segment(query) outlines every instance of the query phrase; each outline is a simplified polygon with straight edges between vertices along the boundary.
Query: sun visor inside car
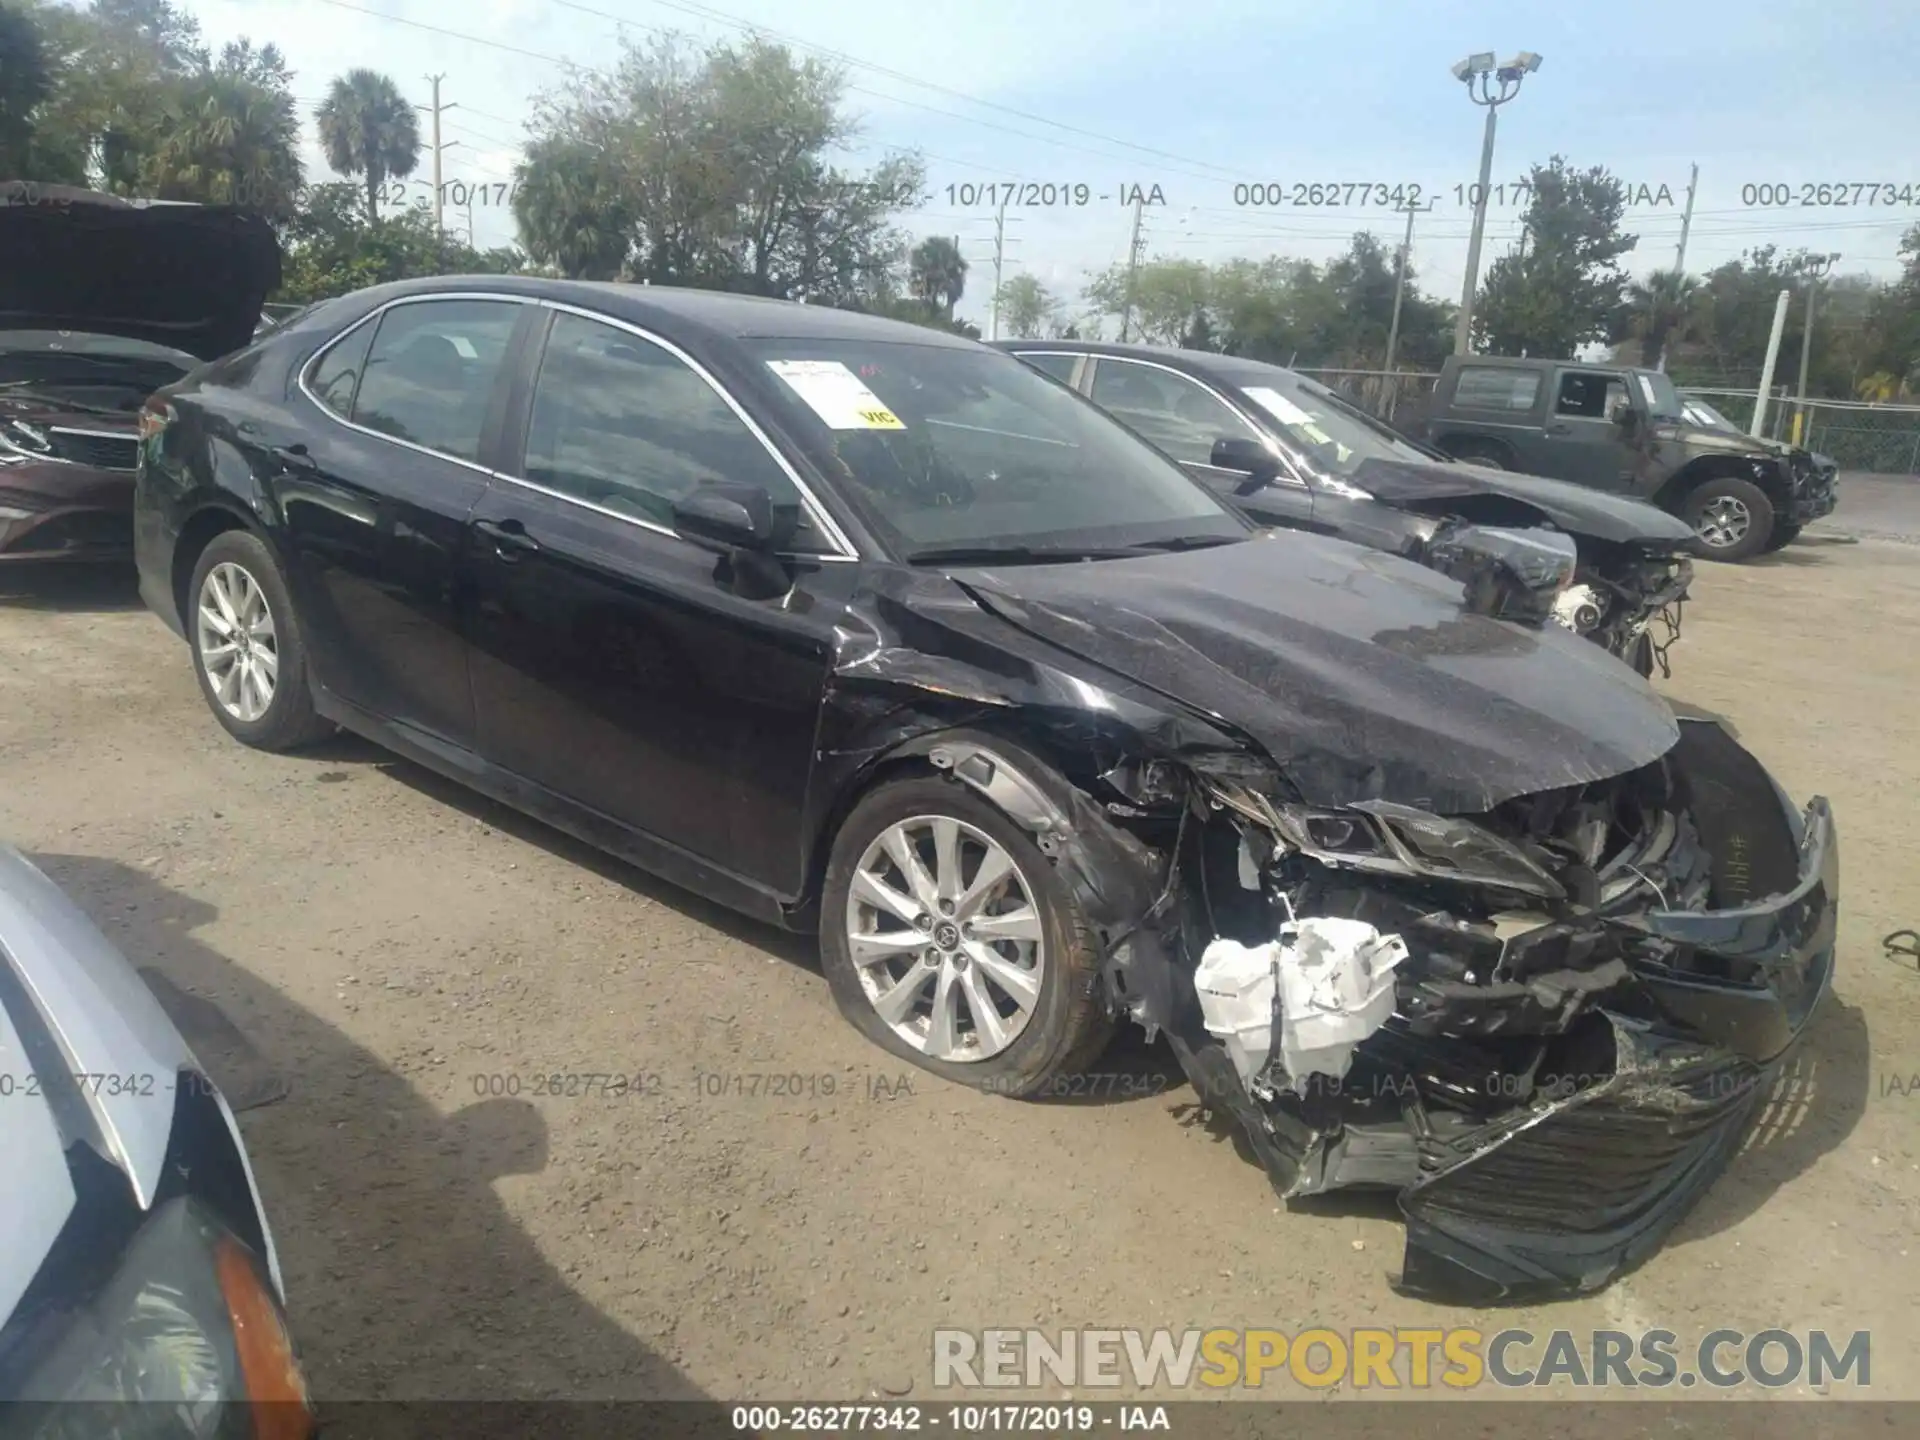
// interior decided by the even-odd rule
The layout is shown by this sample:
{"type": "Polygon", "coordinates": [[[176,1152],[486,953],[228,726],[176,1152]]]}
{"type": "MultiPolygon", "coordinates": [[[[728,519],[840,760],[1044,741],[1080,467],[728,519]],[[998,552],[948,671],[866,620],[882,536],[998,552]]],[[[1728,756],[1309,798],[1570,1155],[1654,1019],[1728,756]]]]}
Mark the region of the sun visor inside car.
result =
{"type": "Polygon", "coordinates": [[[282,256],[276,235],[262,216],[229,208],[165,203],[132,203],[92,192],[14,182],[0,187],[0,328],[73,330],[118,335],[176,348],[208,360],[245,346],[258,324],[264,300],[280,285],[282,256]]]}

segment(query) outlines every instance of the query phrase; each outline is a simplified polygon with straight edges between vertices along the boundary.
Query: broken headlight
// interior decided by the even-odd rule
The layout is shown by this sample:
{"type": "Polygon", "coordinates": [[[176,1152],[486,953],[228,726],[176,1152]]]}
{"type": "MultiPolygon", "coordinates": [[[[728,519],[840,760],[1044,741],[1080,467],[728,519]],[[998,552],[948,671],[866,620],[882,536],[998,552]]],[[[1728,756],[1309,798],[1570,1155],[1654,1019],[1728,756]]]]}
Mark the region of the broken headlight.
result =
{"type": "Polygon", "coordinates": [[[1241,786],[1205,776],[1208,789],[1219,803],[1265,826],[1288,848],[1335,867],[1473,884],[1549,899],[1561,899],[1567,893],[1554,876],[1523,850],[1477,824],[1386,801],[1361,802],[1346,810],[1323,810],[1276,803],[1241,786]]]}

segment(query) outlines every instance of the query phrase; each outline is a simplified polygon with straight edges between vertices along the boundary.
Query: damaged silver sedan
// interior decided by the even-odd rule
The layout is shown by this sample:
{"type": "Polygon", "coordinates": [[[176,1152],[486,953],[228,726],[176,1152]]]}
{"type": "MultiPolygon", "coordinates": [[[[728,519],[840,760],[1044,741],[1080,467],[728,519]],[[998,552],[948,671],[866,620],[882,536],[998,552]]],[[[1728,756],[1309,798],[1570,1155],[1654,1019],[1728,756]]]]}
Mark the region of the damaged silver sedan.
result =
{"type": "Polygon", "coordinates": [[[1676,717],[1632,669],[1565,628],[1525,628],[1476,611],[1458,578],[1331,537],[1260,530],[1086,400],[989,347],[870,317],[736,296],[516,278],[451,276],[328,300],[148,402],[135,515],[143,597],[186,640],[213,718],[243,744],[287,750],[343,726],[732,907],[820,936],[824,971],[841,1011],[876,1044],[951,1080],[1021,1097],[1094,1064],[1118,1023],[1165,1035],[1203,1098],[1236,1117],[1284,1196],[1366,1185],[1399,1191],[1410,1229],[1403,1288],[1468,1300],[1596,1287],[1652,1249],[1728,1159],[1777,1065],[1829,984],[1838,856],[1825,802],[1796,808],[1723,727],[1676,717]]]}

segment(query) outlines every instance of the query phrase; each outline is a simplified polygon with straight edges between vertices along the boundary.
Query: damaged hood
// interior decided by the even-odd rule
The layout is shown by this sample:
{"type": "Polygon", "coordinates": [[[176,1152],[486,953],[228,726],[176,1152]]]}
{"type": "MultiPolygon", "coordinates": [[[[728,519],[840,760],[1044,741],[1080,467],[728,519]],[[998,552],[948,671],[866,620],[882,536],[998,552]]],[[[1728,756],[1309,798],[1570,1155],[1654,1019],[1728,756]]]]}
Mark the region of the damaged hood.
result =
{"type": "Polygon", "coordinates": [[[62,330],[120,336],[167,346],[210,361],[250,342],[266,297],[281,284],[281,248],[269,223],[256,214],[227,207],[133,203],[98,192],[17,182],[0,183],[0,330],[62,330]]]}
{"type": "Polygon", "coordinates": [[[953,572],[984,607],[1034,636],[1233,726],[1259,743],[1308,804],[1332,806],[1379,798],[1444,813],[1479,813],[1517,795],[1590,782],[1638,768],[1665,753],[1678,739],[1677,723],[1662,700],[1628,667],[1579,636],[1520,628],[1463,610],[1459,585],[1410,562],[1312,534],[1274,533],[1245,543],[1147,558],[953,572]]]}
{"type": "Polygon", "coordinates": [[[1540,511],[1547,520],[1570,534],[1614,542],[1668,545],[1689,550],[1694,549],[1694,532],[1685,521],[1643,500],[1535,476],[1488,469],[1465,463],[1392,462],[1369,458],[1350,476],[1352,483],[1386,504],[1408,507],[1476,495],[1493,495],[1516,499],[1540,511]]]}

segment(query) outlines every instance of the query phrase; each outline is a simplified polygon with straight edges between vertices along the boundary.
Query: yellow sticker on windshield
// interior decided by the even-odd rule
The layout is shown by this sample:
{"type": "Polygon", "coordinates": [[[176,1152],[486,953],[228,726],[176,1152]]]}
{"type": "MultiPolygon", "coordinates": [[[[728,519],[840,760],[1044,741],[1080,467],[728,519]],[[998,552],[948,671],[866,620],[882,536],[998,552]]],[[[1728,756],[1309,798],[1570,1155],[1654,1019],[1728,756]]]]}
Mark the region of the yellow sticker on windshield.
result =
{"type": "Polygon", "coordinates": [[[780,360],[767,362],[769,368],[830,427],[836,430],[906,430],[906,426],[852,370],[836,361],[780,360]]]}

